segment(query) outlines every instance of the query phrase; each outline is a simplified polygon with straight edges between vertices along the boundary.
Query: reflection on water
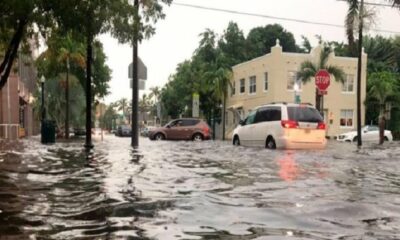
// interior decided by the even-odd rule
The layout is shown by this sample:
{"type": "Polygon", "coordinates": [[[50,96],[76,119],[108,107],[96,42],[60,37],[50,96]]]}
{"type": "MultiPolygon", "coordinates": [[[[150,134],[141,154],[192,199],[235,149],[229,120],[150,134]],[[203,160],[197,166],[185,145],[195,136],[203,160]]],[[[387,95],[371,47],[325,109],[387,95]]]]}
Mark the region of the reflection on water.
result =
{"type": "Polygon", "coordinates": [[[11,144],[2,142],[0,146],[0,239],[204,239],[400,239],[400,178],[399,173],[400,147],[397,142],[384,147],[368,146],[360,150],[351,144],[340,144],[332,142],[325,151],[273,151],[257,148],[232,147],[229,143],[215,142],[152,142],[141,138],[141,146],[137,149],[130,148],[130,139],[107,136],[103,142],[98,142],[95,149],[87,152],[82,149],[82,142],[60,143],[50,146],[41,146],[38,138],[11,144]]]}
{"type": "Polygon", "coordinates": [[[299,169],[297,165],[293,156],[293,152],[285,152],[283,156],[279,156],[277,161],[279,165],[279,175],[281,179],[285,181],[290,182],[297,178],[299,174],[299,169]]]}

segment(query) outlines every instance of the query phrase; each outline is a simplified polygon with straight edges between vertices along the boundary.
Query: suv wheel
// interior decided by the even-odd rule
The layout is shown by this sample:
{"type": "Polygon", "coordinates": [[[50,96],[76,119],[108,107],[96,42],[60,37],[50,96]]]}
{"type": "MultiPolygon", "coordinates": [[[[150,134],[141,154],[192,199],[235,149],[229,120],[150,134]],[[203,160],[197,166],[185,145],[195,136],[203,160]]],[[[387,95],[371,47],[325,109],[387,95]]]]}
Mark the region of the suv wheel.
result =
{"type": "Polygon", "coordinates": [[[165,138],[165,136],[161,133],[157,133],[154,138],[154,139],[158,141],[166,139],[165,138]]]}
{"type": "Polygon", "coordinates": [[[271,149],[276,149],[276,144],[274,139],[272,138],[274,137],[268,137],[266,141],[266,148],[271,149]]]}
{"type": "Polygon", "coordinates": [[[358,136],[356,136],[353,138],[353,142],[357,142],[358,140],[358,136]]]}
{"type": "Polygon", "coordinates": [[[192,140],[195,141],[202,141],[203,140],[203,136],[199,133],[197,133],[193,135],[192,140]]]}
{"type": "Polygon", "coordinates": [[[235,136],[233,140],[233,145],[238,146],[240,146],[240,140],[238,136],[235,136]]]}

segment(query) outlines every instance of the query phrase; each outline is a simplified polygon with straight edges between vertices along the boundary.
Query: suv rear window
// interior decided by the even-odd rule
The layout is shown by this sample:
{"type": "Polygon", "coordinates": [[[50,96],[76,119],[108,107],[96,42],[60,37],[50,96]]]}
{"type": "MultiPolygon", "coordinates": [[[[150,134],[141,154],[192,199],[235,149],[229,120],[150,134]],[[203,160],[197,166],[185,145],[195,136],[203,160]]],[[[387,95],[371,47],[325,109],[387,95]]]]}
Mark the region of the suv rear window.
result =
{"type": "Polygon", "coordinates": [[[292,120],[300,122],[319,122],[323,121],[323,119],[319,112],[314,108],[306,107],[287,107],[289,120],[292,120]]]}
{"type": "Polygon", "coordinates": [[[182,125],[183,126],[193,126],[199,123],[200,121],[201,120],[191,119],[184,119],[182,125]]]}

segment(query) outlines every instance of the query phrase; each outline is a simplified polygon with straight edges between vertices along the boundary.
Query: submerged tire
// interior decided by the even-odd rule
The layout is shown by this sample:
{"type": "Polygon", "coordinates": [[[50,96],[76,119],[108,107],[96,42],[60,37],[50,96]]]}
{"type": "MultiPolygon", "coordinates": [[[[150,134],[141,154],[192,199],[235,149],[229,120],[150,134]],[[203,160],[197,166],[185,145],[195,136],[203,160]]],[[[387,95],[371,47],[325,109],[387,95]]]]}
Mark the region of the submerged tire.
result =
{"type": "Polygon", "coordinates": [[[160,133],[158,133],[154,136],[154,140],[158,141],[165,140],[165,138],[164,134],[160,133]]]}
{"type": "Polygon", "coordinates": [[[238,136],[236,135],[233,140],[233,145],[236,146],[240,146],[240,140],[238,136]]]}
{"type": "Polygon", "coordinates": [[[203,141],[203,135],[199,133],[197,133],[193,135],[192,140],[195,141],[199,141],[197,142],[202,141],[203,141]]]}
{"type": "Polygon", "coordinates": [[[271,149],[276,149],[276,145],[275,141],[273,137],[268,137],[266,141],[266,148],[271,149]]]}

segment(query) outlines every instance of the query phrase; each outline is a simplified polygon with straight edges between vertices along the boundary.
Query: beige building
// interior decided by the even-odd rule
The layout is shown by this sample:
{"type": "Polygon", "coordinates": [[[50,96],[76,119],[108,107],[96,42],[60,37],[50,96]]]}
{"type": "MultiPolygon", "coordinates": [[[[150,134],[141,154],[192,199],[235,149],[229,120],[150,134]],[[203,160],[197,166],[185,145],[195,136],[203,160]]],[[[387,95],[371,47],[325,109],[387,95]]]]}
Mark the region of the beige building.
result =
{"type": "MultiPolygon", "coordinates": [[[[309,60],[318,64],[321,50],[321,46],[316,47],[309,53],[295,53],[283,52],[278,39],[276,46],[271,48],[271,53],[237,65],[232,68],[233,73],[232,86],[227,102],[227,116],[226,120],[227,130],[227,137],[231,137],[232,130],[238,125],[239,117],[243,119],[251,110],[258,106],[274,102],[295,102],[295,94],[299,95],[302,103],[310,103],[315,106],[315,84],[314,79],[304,85],[296,76],[302,62],[309,60]],[[298,90],[295,92],[295,82],[298,86],[298,90]]],[[[336,82],[331,76],[331,83],[324,98],[324,117],[327,124],[327,136],[332,137],[340,133],[355,130],[357,123],[356,104],[357,58],[343,57],[339,57],[331,53],[326,64],[341,67],[346,74],[346,79],[344,84],[336,82]]],[[[366,74],[367,56],[363,51],[361,87],[362,115],[362,124],[364,124],[365,118],[365,109],[364,102],[366,95],[366,74]]]]}

